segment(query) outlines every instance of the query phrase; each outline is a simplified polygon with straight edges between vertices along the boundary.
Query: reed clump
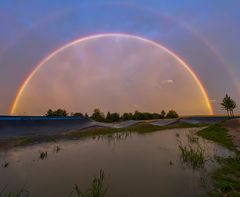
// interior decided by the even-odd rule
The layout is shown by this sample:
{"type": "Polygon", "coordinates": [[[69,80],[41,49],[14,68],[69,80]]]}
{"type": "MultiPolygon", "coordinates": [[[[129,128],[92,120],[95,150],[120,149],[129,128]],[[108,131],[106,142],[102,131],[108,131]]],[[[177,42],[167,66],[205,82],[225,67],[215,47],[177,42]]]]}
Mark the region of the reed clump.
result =
{"type": "Polygon", "coordinates": [[[94,178],[90,187],[86,192],[81,192],[81,191],[76,183],[74,189],[70,194],[69,197],[75,196],[80,197],[104,197],[107,191],[107,189],[104,185],[105,174],[103,170],[100,170],[99,177],[94,177],[94,178]]]}
{"type": "Polygon", "coordinates": [[[42,160],[46,159],[48,155],[49,154],[45,151],[46,152],[43,151],[41,152],[40,153],[39,158],[42,160]]]}
{"type": "Polygon", "coordinates": [[[194,169],[196,169],[203,168],[205,163],[206,159],[205,160],[204,150],[198,147],[199,148],[194,149],[193,147],[189,146],[185,146],[179,145],[179,148],[181,152],[181,158],[183,162],[188,164],[189,165],[194,169]]]}

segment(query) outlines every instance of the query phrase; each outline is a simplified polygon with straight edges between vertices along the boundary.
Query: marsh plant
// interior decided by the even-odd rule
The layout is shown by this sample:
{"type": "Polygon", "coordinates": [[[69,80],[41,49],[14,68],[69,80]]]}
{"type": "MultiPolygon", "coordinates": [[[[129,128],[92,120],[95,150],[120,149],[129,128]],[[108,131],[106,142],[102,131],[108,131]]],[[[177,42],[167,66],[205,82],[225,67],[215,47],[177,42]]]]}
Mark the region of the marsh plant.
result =
{"type": "Polygon", "coordinates": [[[56,148],[56,152],[59,152],[60,151],[60,147],[58,145],[56,148]]]}
{"type": "Polygon", "coordinates": [[[111,137],[112,138],[116,140],[123,140],[127,139],[130,135],[130,132],[117,132],[119,133],[112,134],[111,137]]]}
{"type": "Polygon", "coordinates": [[[105,174],[103,170],[100,170],[99,177],[94,177],[94,178],[90,187],[86,192],[81,192],[81,191],[76,183],[74,189],[70,194],[69,197],[75,196],[80,197],[104,197],[107,191],[107,189],[104,185],[105,174]]]}
{"type": "Polygon", "coordinates": [[[7,168],[9,165],[9,163],[5,161],[2,165],[3,168],[7,168]]]}
{"type": "Polygon", "coordinates": [[[183,162],[188,164],[189,165],[194,169],[196,169],[203,168],[206,160],[204,154],[204,150],[199,147],[195,149],[190,146],[185,146],[179,145],[179,148],[181,152],[181,158],[183,162]]]}
{"type": "Polygon", "coordinates": [[[39,158],[42,160],[46,159],[48,155],[49,154],[45,151],[46,152],[41,151],[39,155],[39,158]]]}
{"type": "Polygon", "coordinates": [[[199,138],[197,137],[192,133],[188,134],[187,135],[187,136],[189,143],[198,143],[199,138]]]}
{"type": "Polygon", "coordinates": [[[0,191],[0,197],[27,197],[29,196],[29,192],[24,188],[21,189],[17,192],[16,193],[12,192],[8,192],[7,190],[7,186],[6,186],[1,190],[0,191]]]}
{"type": "Polygon", "coordinates": [[[62,149],[59,148],[61,147],[57,145],[56,147],[55,145],[53,150],[56,154],[57,153],[62,149]]]}

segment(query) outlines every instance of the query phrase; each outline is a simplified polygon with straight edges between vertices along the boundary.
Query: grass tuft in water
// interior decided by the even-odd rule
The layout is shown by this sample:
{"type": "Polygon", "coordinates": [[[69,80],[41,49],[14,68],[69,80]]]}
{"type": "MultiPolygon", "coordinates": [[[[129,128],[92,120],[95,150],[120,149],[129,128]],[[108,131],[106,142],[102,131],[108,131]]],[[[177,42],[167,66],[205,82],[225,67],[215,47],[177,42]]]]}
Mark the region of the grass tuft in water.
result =
{"type": "Polygon", "coordinates": [[[191,143],[198,143],[199,138],[197,137],[192,133],[188,134],[187,133],[188,142],[191,143]]]}
{"type": "Polygon", "coordinates": [[[24,188],[20,189],[17,193],[11,192],[7,192],[6,189],[7,191],[7,186],[5,186],[0,192],[0,197],[27,197],[29,196],[29,192],[25,189],[24,188]]]}
{"type": "Polygon", "coordinates": [[[39,158],[42,160],[46,159],[48,154],[47,152],[42,152],[44,151],[40,152],[39,158]]]}
{"type": "Polygon", "coordinates": [[[194,169],[196,169],[203,168],[206,160],[205,159],[204,153],[203,149],[200,148],[194,149],[190,146],[185,146],[179,145],[179,148],[181,152],[181,158],[183,162],[188,164],[189,165],[194,169]]]}
{"type": "Polygon", "coordinates": [[[5,161],[2,165],[3,168],[7,168],[9,165],[9,163],[5,161]]]}
{"type": "Polygon", "coordinates": [[[105,174],[103,170],[100,170],[99,177],[94,177],[94,178],[90,187],[85,193],[81,192],[77,184],[75,184],[74,189],[70,194],[69,197],[75,196],[80,197],[104,197],[107,191],[107,189],[104,185],[105,174]]]}
{"type": "Polygon", "coordinates": [[[53,150],[56,154],[57,153],[61,150],[60,147],[61,146],[56,145],[58,146],[54,146],[53,150]]]}

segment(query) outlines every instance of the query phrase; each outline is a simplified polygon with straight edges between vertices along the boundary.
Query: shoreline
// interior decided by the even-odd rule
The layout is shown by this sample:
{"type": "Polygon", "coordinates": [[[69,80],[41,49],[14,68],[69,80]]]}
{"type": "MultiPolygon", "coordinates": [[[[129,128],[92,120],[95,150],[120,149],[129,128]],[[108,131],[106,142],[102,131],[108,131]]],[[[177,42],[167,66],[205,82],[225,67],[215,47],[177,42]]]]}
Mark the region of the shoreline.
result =
{"type": "Polygon", "coordinates": [[[98,126],[94,125],[94,126],[77,130],[70,131],[56,134],[38,135],[31,135],[14,137],[12,138],[0,139],[0,149],[10,149],[16,147],[33,145],[38,143],[51,142],[56,142],[60,140],[72,140],[84,138],[89,137],[94,137],[102,135],[111,135],[115,133],[137,133],[142,134],[154,132],[158,131],[174,129],[189,128],[197,128],[209,126],[208,124],[198,124],[186,123],[180,122],[175,124],[162,126],[157,125],[150,123],[139,122],[139,123],[125,127],[120,128],[108,127],[98,126]]]}

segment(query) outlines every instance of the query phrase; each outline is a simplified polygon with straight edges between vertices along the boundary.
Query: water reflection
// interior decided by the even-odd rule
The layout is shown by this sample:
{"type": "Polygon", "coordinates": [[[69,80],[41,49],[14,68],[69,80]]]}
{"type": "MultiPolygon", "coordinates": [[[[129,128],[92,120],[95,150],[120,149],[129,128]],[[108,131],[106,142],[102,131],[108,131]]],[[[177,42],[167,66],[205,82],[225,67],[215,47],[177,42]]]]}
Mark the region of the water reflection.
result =
{"type": "Polygon", "coordinates": [[[193,142],[192,135],[198,129],[180,129],[175,130],[161,131],[142,135],[135,133],[120,133],[107,136],[101,136],[70,141],[61,141],[57,143],[47,143],[21,148],[17,148],[10,150],[5,154],[1,152],[0,162],[8,161],[10,165],[6,168],[0,168],[1,179],[0,180],[0,190],[8,184],[7,191],[16,192],[23,187],[30,192],[30,196],[68,196],[76,183],[82,191],[86,191],[94,176],[99,173],[99,169],[103,169],[105,173],[105,179],[108,190],[105,197],[119,197],[136,196],[140,197],[153,196],[196,196],[201,194],[207,189],[202,186],[208,182],[206,174],[216,166],[213,161],[207,160],[204,169],[198,170],[194,170],[185,165],[181,161],[180,156],[179,143],[185,146],[202,147],[207,158],[212,158],[216,155],[230,155],[229,151],[221,147],[206,140],[199,138],[193,142]],[[43,160],[39,160],[39,151],[43,152],[47,152],[47,157],[43,160]]]}

